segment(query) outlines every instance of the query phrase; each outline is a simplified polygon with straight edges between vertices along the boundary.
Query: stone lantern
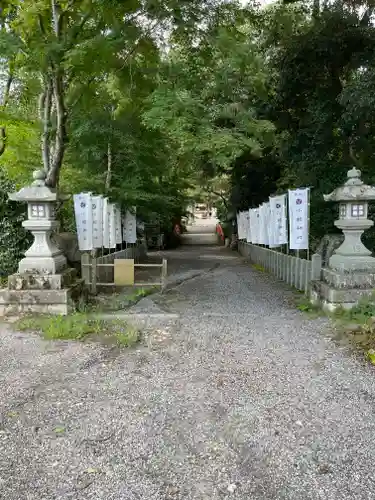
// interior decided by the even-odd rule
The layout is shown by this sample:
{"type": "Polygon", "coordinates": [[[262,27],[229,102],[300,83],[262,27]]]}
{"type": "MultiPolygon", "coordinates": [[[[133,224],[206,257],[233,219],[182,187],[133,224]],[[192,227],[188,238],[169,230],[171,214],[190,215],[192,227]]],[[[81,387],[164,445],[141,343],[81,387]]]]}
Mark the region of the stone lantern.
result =
{"type": "Polygon", "coordinates": [[[25,253],[25,258],[20,261],[18,269],[19,273],[38,273],[42,275],[57,274],[66,268],[67,264],[66,258],[62,252],[51,239],[51,234],[59,228],[59,224],[55,217],[56,204],[58,200],[57,191],[51,189],[45,185],[45,172],[42,170],[33,173],[34,182],[30,186],[23,188],[18,192],[9,194],[9,199],[15,201],[26,202],[28,210],[28,219],[23,222],[23,227],[31,232],[34,237],[34,241],[32,245],[25,253]]]}
{"type": "Polygon", "coordinates": [[[21,224],[32,233],[34,240],[31,246],[25,253],[25,257],[19,263],[18,272],[8,277],[8,288],[0,290],[0,316],[22,313],[43,313],[66,314],[74,308],[74,304],[81,296],[83,289],[83,281],[76,279],[76,270],[67,267],[67,260],[63,253],[52,240],[52,233],[58,230],[59,224],[56,218],[56,202],[65,198],[59,197],[55,189],[50,188],[45,185],[45,172],[41,170],[33,173],[34,180],[31,185],[23,188],[19,192],[9,194],[9,200],[27,202],[27,219],[21,224]]]}
{"type": "Polygon", "coordinates": [[[344,185],[338,188],[328,195],[324,195],[324,201],[334,201],[339,202],[339,219],[334,222],[335,226],[342,230],[345,238],[340,247],[339,246],[329,260],[329,268],[345,271],[375,271],[375,258],[371,256],[371,252],[364,245],[361,240],[361,235],[375,223],[367,218],[368,210],[368,201],[375,200],[375,187],[366,185],[360,180],[361,172],[353,167],[347,174],[348,179],[344,185]]]}
{"type": "Polygon", "coordinates": [[[364,184],[361,178],[361,173],[357,168],[353,168],[347,172],[347,181],[328,195],[324,195],[324,200],[328,202],[334,201],[339,203],[339,218],[333,223],[344,233],[344,241],[335,251],[329,260],[328,267],[322,269],[321,280],[312,283],[312,302],[320,302],[324,309],[332,311],[339,307],[350,308],[356,305],[362,296],[372,296],[375,285],[375,259],[361,241],[362,234],[375,223],[367,218],[368,212],[368,202],[375,199],[375,187],[364,184]]]}

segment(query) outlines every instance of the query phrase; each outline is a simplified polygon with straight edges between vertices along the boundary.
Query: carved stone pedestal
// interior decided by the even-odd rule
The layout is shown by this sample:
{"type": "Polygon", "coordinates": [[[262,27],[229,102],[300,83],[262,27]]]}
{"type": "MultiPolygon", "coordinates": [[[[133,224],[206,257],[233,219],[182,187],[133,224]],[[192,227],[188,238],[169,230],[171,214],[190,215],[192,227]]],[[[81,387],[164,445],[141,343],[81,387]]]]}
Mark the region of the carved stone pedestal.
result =
{"type": "Polygon", "coordinates": [[[85,290],[83,280],[76,278],[76,270],[68,268],[60,274],[47,274],[17,273],[8,277],[8,288],[0,290],[0,316],[9,316],[34,313],[45,314],[56,314],[65,315],[74,311],[78,303],[85,298],[85,290]]]}
{"type": "Polygon", "coordinates": [[[373,294],[375,286],[375,273],[367,272],[362,272],[356,271],[351,273],[338,271],[330,269],[323,269],[322,274],[322,281],[317,281],[312,283],[311,296],[312,302],[321,305],[323,309],[331,312],[340,307],[347,309],[354,307],[362,297],[369,297],[373,294]]]}

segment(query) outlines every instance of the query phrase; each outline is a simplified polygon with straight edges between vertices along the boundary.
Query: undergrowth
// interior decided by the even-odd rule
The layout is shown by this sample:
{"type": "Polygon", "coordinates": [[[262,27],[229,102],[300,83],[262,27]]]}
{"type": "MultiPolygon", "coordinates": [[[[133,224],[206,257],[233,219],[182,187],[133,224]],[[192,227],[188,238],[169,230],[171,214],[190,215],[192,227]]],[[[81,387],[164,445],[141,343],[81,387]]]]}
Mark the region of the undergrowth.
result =
{"type": "Polygon", "coordinates": [[[43,338],[47,340],[77,340],[81,341],[90,339],[102,341],[106,343],[112,343],[126,347],[130,347],[136,344],[140,338],[140,331],[122,320],[116,319],[98,319],[81,312],[77,312],[67,316],[26,316],[20,319],[15,323],[15,327],[21,331],[28,331],[40,333],[43,338]]]}
{"type": "Polygon", "coordinates": [[[326,313],[322,311],[320,307],[313,305],[305,296],[297,301],[297,308],[303,312],[313,316],[325,315],[333,321],[335,332],[335,340],[342,345],[348,345],[363,353],[370,362],[375,365],[375,293],[368,297],[363,297],[356,306],[350,309],[338,308],[333,313],[326,313]]]}
{"type": "Polygon", "coordinates": [[[257,264],[252,264],[252,267],[256,270],[260,272],[265,273],[266,271],[266,270],[263,265],[257,264]]]}
{"type": "Polygon", "coordinates": [[[325,314],[321,308],[317,305],[311,303],[310,300],[305,296],[301,296],[303,297],[298,297],[297,302],[297,309],[302,312],[307,314],[311,317],[315,317],[324,316],[325,314]]]}

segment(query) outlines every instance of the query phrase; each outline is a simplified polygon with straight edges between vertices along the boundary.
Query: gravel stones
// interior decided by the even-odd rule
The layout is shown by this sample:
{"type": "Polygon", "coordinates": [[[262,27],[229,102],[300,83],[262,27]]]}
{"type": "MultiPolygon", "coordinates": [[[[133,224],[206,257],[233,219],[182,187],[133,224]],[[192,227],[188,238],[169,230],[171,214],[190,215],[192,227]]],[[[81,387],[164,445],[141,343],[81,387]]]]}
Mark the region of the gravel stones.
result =
{"type": "MultiPolygon", "coordinates": [[[[174,499],[195,500],[233,498],[241,500],[366,500],[375,498],[373,471],[375,443],[375,380],[372,368],[360,363],[324,337],[325,320],[311,321],[288,305],[288,292],[272,278],[253,270],[232,252],[219,248],[208,251],[221,267],[184,283],[164,296],[169,312],[180,314],[177,320],[150,315],[148,327],[155,330],[155,340],[115,354],[101,345],[66,342],[47,343],[35,336],[15,333],[3,325],[0,340],[0,376],[3,381],[0,392],[0,498],[38,500],[66,499],[83,500],[159,500],[174,499]]],[[[191,260],[198,258],[202,250],[191,248],[191,260]]],[[[149,298],[140,305],[156,311],[149,298]]],[[[158,296],[158,307],[162,307],[163,297],[158,296]]]]}

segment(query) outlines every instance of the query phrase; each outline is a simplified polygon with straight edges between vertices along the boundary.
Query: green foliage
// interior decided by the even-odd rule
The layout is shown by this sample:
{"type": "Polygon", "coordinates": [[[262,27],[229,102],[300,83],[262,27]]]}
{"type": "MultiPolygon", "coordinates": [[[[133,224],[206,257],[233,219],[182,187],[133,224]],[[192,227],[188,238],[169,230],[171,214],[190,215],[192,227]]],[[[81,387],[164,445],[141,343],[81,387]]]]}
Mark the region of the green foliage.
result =
{"type": "Polygon", "coordinates": [[[302,312],[306,314],[311,318],[315,318],[324,315],[324,313],[320,306],[311,302],[308,297],[304,296],[299,296],[296,301],[297,309],[302,312]]]}
{"type": "Polygon", "coordinates": [[[350,152],[350,145],[358,142],[355,138],[357,118],[354,113],[356,99],[360,92],[354,93],[353,80],[362,80],[354,75],[366,73],[365,69],[371,62],[371,53],[375,40],[374,29],[365,24],[351,11],[333,6],[323,11],[318,19],[313,23],[306,23],[306,28],[286,41],[280,51],[277,63],[278,75],[273,104],[280,139],[277,151],[282,160],[282,170],[278,184],[280,189],[299,186],[310,186],[312,195],[311,204],[311,229],[313,241],[317,242],[326,232],[334,232],[333,222],[336,214],[335,209],[324,202],[322,194],[329,192],[344,181],[346,172],[353,164],[354,160],[350,152]]]}
{"type": "Polygon", "coordinates": [[[106,343],[111,342],[123,347],[130,347],[136,344],[140,338],[140,332],[135,328],[118,319],[108,320],[104,320],[89,316],[85,313],[78,312],[71,315],[65,316],[27,316],[21,319],[16,322],[16,328],[21,331],[30,331],[40,333],[45,340],[86,340],[91,338],[95,340],[99,340],[106,343]]]}
{"type": "Polygon", "coordinates": [[[257,271],[262,273],[266,273],[267,272],[264,266],[263,266],[259,264],[253,264],[252,267],[257,271]]]}
{"type": "Polygon", "coordinates": [[[67,317],[63,316],[26,316],[17,322],[17,328],[22,331],[31,331],[40,332],[46,340],[58,340],[56,339],[67,340],[72,339],[81,340],[88,335],[100,333],[101,329],[100,321],[96,319],[90,320],[88,319],[86,314],[82,313],[76,313],[67,317]]]}
{"type": "Polygon", "coordinates": [[[21,224],[25,217],[25,212],[26,208],[18,203],[10,201],[7,193],[15,191],[15,185],[0,170],[0,276],[7,276],[17,270],[17,265],[22,256],[24,251],[30,246],[31,241],[30,234],[26,233],[21,224]]]}
{"type": "Polygon", "coordinates": [[[352,308],[348,310],[342,309],[337,309],[335,312],[334,317],[341,321],[357,324],[365,325],[370,318],[375,318],[375,293],[371,297],[364,297],[360,299],[357,305],[352,308]]]}
{"type": "MultiPolygon", "coordinates": [[[[334,3],[317,9],[318,3],[273,4],[264,9],[241,7],[236,0],[169,0],[163,1],[79,0],[72,2],[65,0],[19,0],[5,3],[0,15],[0,47],[4,64],[0,78],[1,94],[5,94],[7,78],[12,76],[12,85],[0,111],[0,125],[7,129],[6,149],[1,158],[1,170],[17,184],[24,184],[34,169],[40,167],[40,135],[45,131],[53,154],[59,125],[55,100],[49,119],[39,115],[40,96],[50,78],[60,78],[65,83],[60,91],[65,110],[66,128],[63,140],[60,188],[70,193],[86,190],[106,194],[126,207],[137,206],[137,214],[147,222],[157,219],[168,230],[182,217],[193,197],[218,208],[219,219],[228,220],[237,210],[257,206],[271,195],[296,186],[311,186],[311,227],[313,247],[326,232],[334,230],[335,209],[324,202],[322,196],[344,180],[346,171],[354,163],[360,166],[366,181],[375,182],[373,167],[375,159],[375,70],[373,52],[375,33],[367,12],[360,15],[361,1],[355,7],[334,3]],[[61,31],[56,33],[51,18],[54,3],[61,23],[61,31]]],[[[74,228],[72,206],[70,202],[59,209],[64,231],[74,228]]],[[[3,231],[9,241],[18,238],[6,226],[3,231]]],[[[12,257],[5,257],[3,269],[12,269],[12,257]]]]}
{"type": "Polygon", "coordinates": [[[261,58],[257,54],[254,41],[248,36],[243,26],[222,25],[210,27],[198,47],[180,46],[174,51],[164,69],[161,82],[151,97],[149,110],[143,116],[148,125],[164,132],[175,145],[178,156],[181,160],[201,169],[212,177],[221,172],[225,172],[238,157],[249,151],[256,155],[260,154],[264,145],[272,143],[274,128],[271,122],[255,117],[254,104],[266,95],[265,85],[266,75],[261,58]]]}
{"type": "Polygon", "coordinates": [[[23,118],[9,111],[8,115],[4,113],[2,123],[6,127],[7,135],[7,146],[4,153],[1,157],[0,164],[0,168],[4,176],[12,180],[17,187],[23,186],[31,180],[33,170],[39,169],[41,164],[39,156],[39,134],[38,128],[35,123],[23,118]]]}
{"type": "Polygon", "coordinates": [[[371,295],[360,299],[357,305],[350,309],[338,308],[332,313],[329,316],[333,322],[334,328],[334,337],[336,341],[345,346],[349,346],[365,356],[370,363],[375,364],[375,292],[371,295]]]}

